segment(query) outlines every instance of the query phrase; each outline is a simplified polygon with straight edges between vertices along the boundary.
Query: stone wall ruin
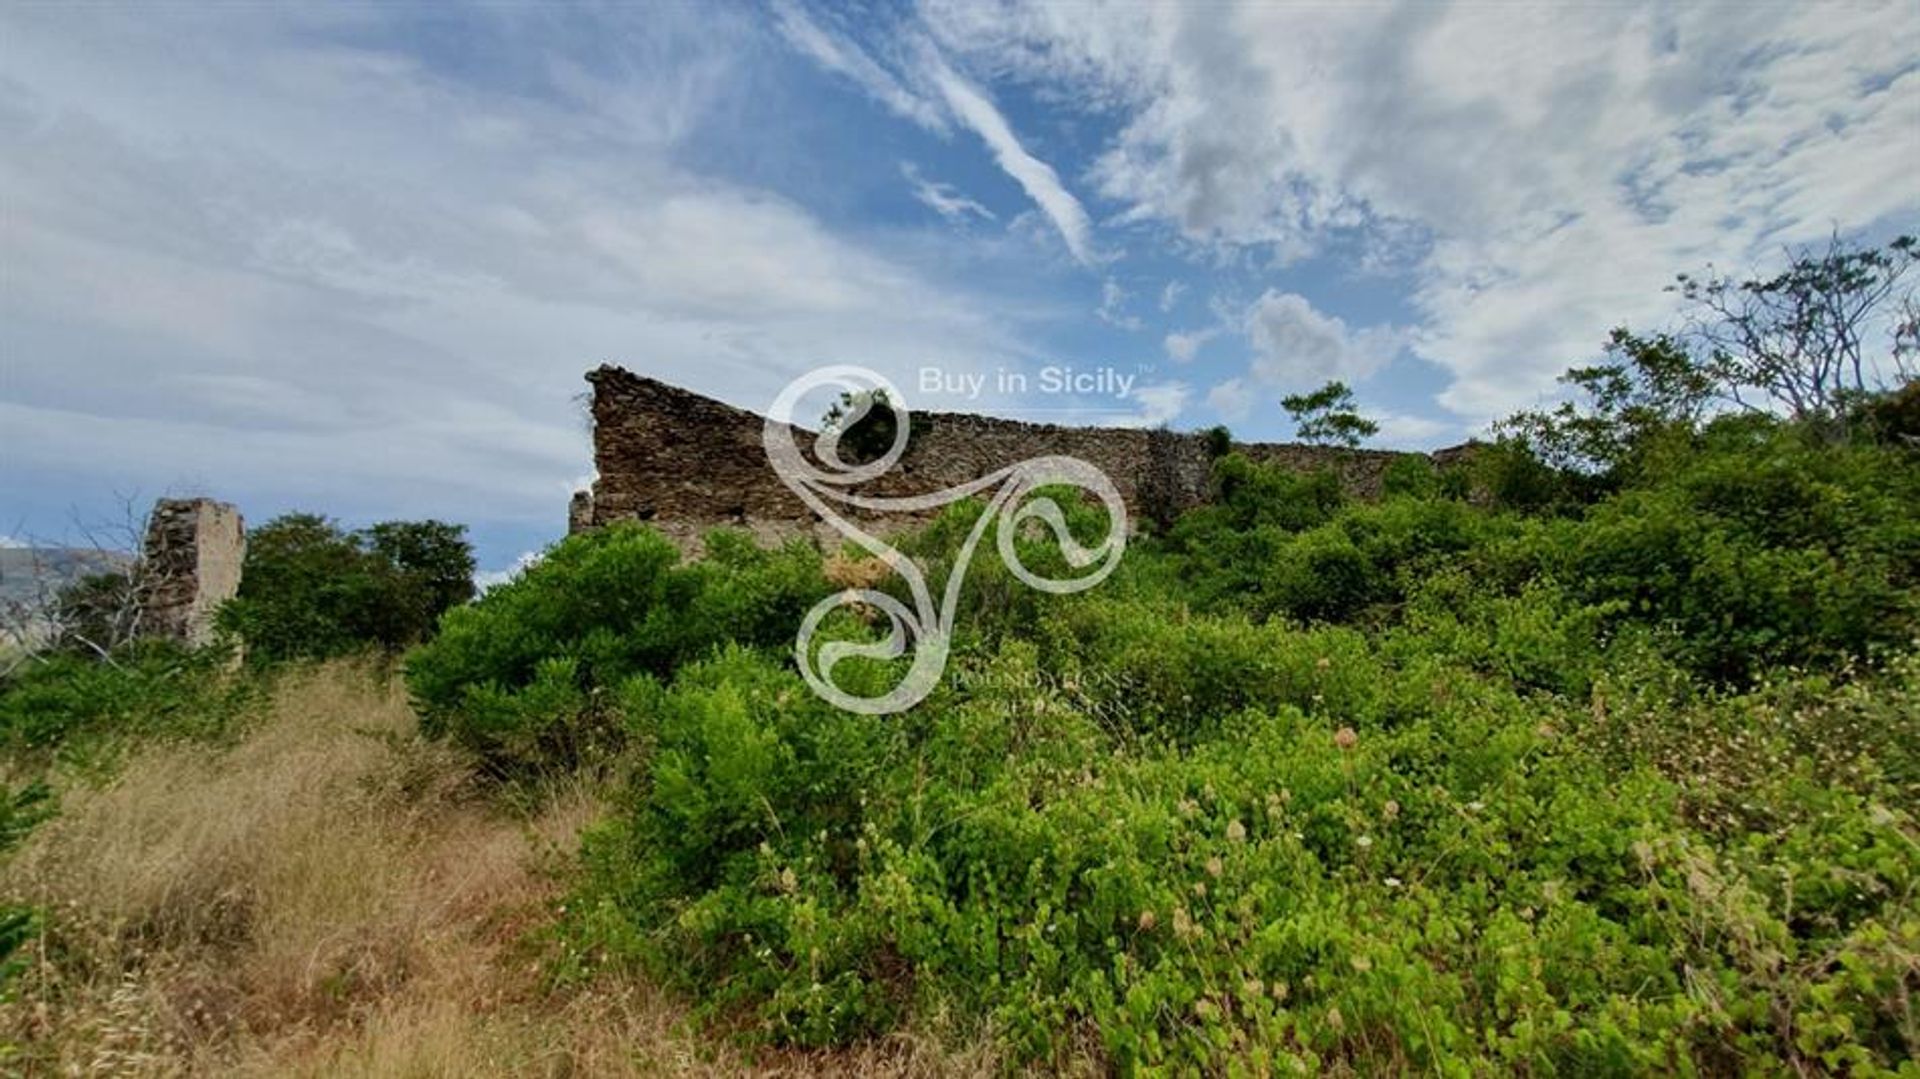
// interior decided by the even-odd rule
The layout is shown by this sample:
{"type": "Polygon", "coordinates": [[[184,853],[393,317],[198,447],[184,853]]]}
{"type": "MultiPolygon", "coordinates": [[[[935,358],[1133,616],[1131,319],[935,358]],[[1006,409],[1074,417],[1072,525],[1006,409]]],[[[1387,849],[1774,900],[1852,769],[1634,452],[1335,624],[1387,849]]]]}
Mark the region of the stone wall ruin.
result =
{"type": "Polygon", "coordinates": [[[246,546],[244,522],[235,506],[205,498],[157,500],[150,516],[143,549],[141,630],[144,635],[176,639],[197,647],[209,643],[214,637],[214,619],[220,605],[238,593],[246,546]]]}
{"type": "MultiPolygon", "coordinates": [[[[698,553],[702,535],[717,526],[745,529],[764,545],[804,536],[835,549],[844,539],[785,487],[768,464],[762,442],[763,419],[756,414],[618,367],[605,364],[585,376],[591,385],[594,453],[598,477],[590,490],[575,493],[569,512],[570,532],[619,521],[648,521],[688,553],[698,553]]],[[[916,434],[894,470],[857,490],[869,496],[896,497],[946,489],[1026,459],[1049,454],[1077,456],[1102,469],[1117,487],[1134,521],[1164,524],[1210,497],[1211,460],[1203,434],[1151,429],[1076,427],[1032,423],[961,413],[913,413],[916,434]]],[[[1298,470],[1332,468],[1356,497],[1377,497],[1387,465],[1403,456],[1427,456],[1438,465],[1450,464],[1468,451],[1465,445],[1427,455],[1282,443],[1235,443],[1233,449],[1255,460],[1298,470]]],[[[924,523],[930,514],[853,517],[871,530],[888,531],[924,523]]],[[[803,452],[810,452],[814,432],[798,429],[795,440],[803,452]]]]}

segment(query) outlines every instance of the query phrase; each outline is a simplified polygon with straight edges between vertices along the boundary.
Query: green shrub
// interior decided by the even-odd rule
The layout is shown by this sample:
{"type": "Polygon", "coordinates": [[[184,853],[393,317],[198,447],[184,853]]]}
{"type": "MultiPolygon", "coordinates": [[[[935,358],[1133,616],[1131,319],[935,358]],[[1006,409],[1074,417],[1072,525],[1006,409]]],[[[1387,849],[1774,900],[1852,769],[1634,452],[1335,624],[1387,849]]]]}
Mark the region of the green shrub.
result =
{"type": "MultiPolygon", "coordinates": [[[[623,746],[630,776],[613,819],[591,835],[551,968],[563,980],[633,965],[696,999],[701,1015],[776,1043],[829,1047],[920,1024],[996,1031],[1018,1064],[1066,1067],[1092,1055],[1122,1074],[1896,1074],[1917,1052],[1911,1009],[1920,879],[1920,665],[1914,645],[1920,475],[1905,452],[1873,443],[1833,446],[1765,418],[1728,417],[1634,439],[1633,468],[1600,481],[1555,471],[1511,444],[1477,465],[1495,505],[1472,505],[1458,481],[1408,466],[1378,504],[1349,503],[1332,475],[1295,476],[1228,454],[1214,466],[1219,497],[1158,538],[1138,538],[1113,578],[1084,596],[1036,593],[1000,565],[990,532],[970,569],[949,671],[922,706],[892,718],[846,715],[816,699],[791,664],[798,616],[825,593],[817,557],[717,538],[705,563],[684,567],[664,540],[636,528],[570,539],[539,570],[449,618],[409,671],[432,724],[515,766],[623,746]]],[[[966,502],[900,543],[938,588],[984,507],[966,502]]],[[[1057,576],[1066,568],[1047,536],[1016,537],[1024,564],[1057,576]]],[[[902,665],[872,662],[843,669],[845,688],[880,692],[902,665]]],[[[1105,535],[1098,509],[1066,497],[1068,526],[1083,544],[1105,535]]],[[[847,611],[828,632],[869,635],[881,627],[847,611]]]]}
{"type": "Polygon", "coordinates": [[[1075,688],[1081,709],[1117,721],[1130,733],[1168,737],[1183,742],[1216,734],[1222,721],[1244,709],[1288,705],[1352,717],[1370,713],[1381,673],[1365,657],[1365,638],[1350,630],[1330,628],[1303,633],[1278,623],[1258,625],[1236,616],[1177,616],[1144,604],[1091,601],[1068,607],[1039,627],[1040,657],[1057,678],[1075,688]]]}
{"type": "MultiPolygon", "coordinates": [[[[1895,905],[1915,881],[1911,815],[1868,794],[1777,788],[1809,813],[1766,843],[1719,849],[1693,824],[1685,779],[1644,754],[1615,755],[1588,707],[1529,698],[1415,653],[1397,673],[1383,670],[1357,634],[1199,623],[1153,638],[1150,615],[1087,604],[1060,616],[1083,633],[1069,647],[1125,666],[1116,694],[1151,715],[1196,689],[1242,705],[1178,744],[1118,733],[1088,668],[1064,667],[1019,640],[971,660],[923,714],[858,718],[822,706],[783,665],[739,650],[682,669],[671,687],[643,680],[628,690],[629,721],[648,741],[647,765],[619,818],[589,840],[589,879],[570,908],[567,955],[633,962],[698,996],[714,1015],[755,1016],[766,1037],[804,1045],[844,1044],[934,1011],[990,1020],[1024,1059],[1065,1061],[1092,1037],[1118,1068],[1641,1074],[1680,1062],[1790,1059],[1871,1071],[1906,1053],[1895,989],[1907,975],[1915,929],[1895,905]],[[1291,658],[1237,681],[1234,669],[1274,648],[1316,657],[1296,672],[1291,658]],[[1187,669],[1211,652],[1226,653],[1211,671],[1187,669]],[[1188,651],[1162,656],[1182,635],[1200,638],[1188,651]]],[[[1700,706],[1739,728],[1747,708],[1732,701],[1700,706]]]]}
{"type": "Polygon", "coordinates": [[[257,687],[227,671],[230,653],[216,647],[192,651],[151,639],[123,649],[107,660],[66,654],[27,664],[0,681],[0,747],[15,763],[43,764],[57,757],[80,759],[108,751],[134,737],[215,737],[242,713],[257,687]]]}
{"type": "Polygon", "coordinates": [[[429,635],[440,613],[472,597],[474,561],[462,527],[435,521],[381,523],[351,534],[321,516],[289,513],[251,531],[239,591],[220,611],[221,626],[244,639],[250,662],[275,662],[298,658],[328,658],[373,647],[395,652],[429,635]]]}
{"type": "Polygon", "coordinates": [[[1205,453],[1211,461],[1224,457],[1232,451],[1233,438],[1230,429],[1223,425],[1216,425],[1200,432],[1205,453]]]}
{"type": "Polygon", "coordinates": [[[406,679],[429,734],[452,736],[503,770],[578,763],[583,752],[600,753],[616,749],[620,736],[608,696],[635,674],[664,675],[728,642],[789,648],[804,613],[828,593],[817,553],[803,543],[763,552],[742,534],[718,533],[708,539],[707,559],[683,566],[673,545],[656,532],[640,526],[612,526],[569,537],[516,579],[489,591],[478,602],[446,612],[435,638],[406,657],[406,679]]]}
{"type": "Polygon", "coordinates": [[[1920,527],[1910,509],[1920,503],[1920,472],[1896,453],[1873,447],[1819,448],[1803,443],[1792,432],[1741,427],[1725,432],[1720,445],[1671,464],[1655,484],[1631,490],[1592,509],[1579,529],[1539,557],[1590,602],[1615,605],[1622,617],[1661,627],[1694,670],[1722,682],[1748,681],[1771,665],[1831,663],[1909,641],[1915,624],[1915,586],[1920,583],[1920,527]]]}
{"type": "Polygon", "coordinates": [[[1382,473],[1382,493],[1388,497],[1406,497],[1421,498],[1430,497],[1441,492],[1442,477],[1430,459],[1423,456],[1401,455],[1391,460],[1382,473]]]}
{"type": "Polygon", "coordinates": [[[1473,486],[1485,492],[1492,505],[1525,513],[1549,512],[1573,502],[1580,483],[1574,475],[1548,465],[1528,443],[1514,438],[1502,438],[1496,442],[1481,445],[1472,462],[1473,486]]]}

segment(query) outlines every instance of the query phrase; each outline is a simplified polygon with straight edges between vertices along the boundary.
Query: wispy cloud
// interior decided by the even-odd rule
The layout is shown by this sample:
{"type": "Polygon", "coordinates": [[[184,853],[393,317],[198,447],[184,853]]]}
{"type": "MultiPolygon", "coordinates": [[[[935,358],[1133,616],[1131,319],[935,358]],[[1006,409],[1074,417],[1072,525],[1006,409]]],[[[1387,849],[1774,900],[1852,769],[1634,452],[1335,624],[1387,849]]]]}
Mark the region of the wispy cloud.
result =
{"type": "Polygon", "coordinates": [[[1115,280],[1109,278],[1103,281],[1101,302],[1095,314],[1104,322],[1129,331],[1138,331],[1145,325],[1140,318],[1126,311],[1125,306],[1130,294],[1115,280]]]}
{"type": "Polygon", "coordinates": [[[931,180],[922,176],[917,166],[910,162],[902,162],[902,175],[909,181],[916,199],[950,222],[959,223],[973,216],[986,220],[996,220],[996,215],[982,204],[961,194],[950,184],[931,180]]]}
{"type": "Polygon", "coordinates": [[[933,130],[946,130],[947,118],[937,103],[911,90],[863,49],[842,35],[829,32],[811,17],[803,7],[791,0],[776,0],[773,9],[779,31],[792,46],[824,69],[848,78],[873,98],[898,115],[933,130]]]}
{"type": "Polygon", "coordinates": [[[1446,444],[1460,442],[1466,435],[1461,424],[1428,417],[1393,411],[1380,411],[1362,407],[1360,412],[1380,426],[1375,442],[1387,447],[1399,449],[1430,449],[1446,444]]]}
{"type": "Polygon", "coordinates": [[[1237,423],[1247,418],[1251,413],[1256,394],[1253,387],[1243,377],[1234,377],[1218,383],[1209,390],[1207,400],[1210,407],[1225,420],[1237,423]]]}
{"type": "Polygon", "coordinates": [[[1209,327],[1191,331],[1176,331],[1166,335],[1163,344],[1169,359],[1178,364],[1187,364],[1193,361],[1202,347],[1220,332],[1217,328],[1209,327]]]}
{"type": "Polygon", "coordinates": [[[494,27],[485,11],[469,34],[498,33],[531,54],[568,58],[584,74],[543,95],[477,82],[400,53],[382,8],[358,11],[360,48],[309,31],[300,12],[244,8],[229,22],[174,7],[124,19],[102,9],[0,10],[0,188],[7,192],[0,230],[11,282],[0,294],[0,356],[37,359],[5,363],[0,398],[9,479],[75,493],[200,486],[261,512],[304,506],[348,516],[437,515],[545,527],[562,521],[568,484],[589,457],[580,373],[600,361],[625,362],[745,407],[761,407],[786,379],[828,356],[907,377],[916,363],[969,371],[1014,362],[1022,308],[994,304],[940,268],[842,233],[784,194],[683,166],[674,138],[731,95],[753,93],[742,30],[706,21],[684,36],[665,9],[599,30],[640,55],[680,49],[683,81],[663,76],[595,98],[578,93],[607,54],[538,20],[494,27]],[[635,142],[630,116],[679,114],[635,142]]]}
{"type": "Polygon", "coordinates": [[[1659,325],[1673,310],[1660,285],[1707,262],[1736,267],[1777,256],[1780,243],[1818,241],[1832,226],[1896,228],[1920,213],[1920,190],[1912,183],[1920,88],[1911,42],[1920,32],[1920,9],[1906,2],[1755,6],[1732,19],[1722,7],[1635,3],[1602,5],[1292,5],[1240,1],[1198,5],[1057,5],[1037,0],[1010,0],[986,17],[974,5],[926,0],[933,34],[955,55],[1070,99],[1097,102],[1118,124],[1087,174],[1103,196],[1123,205],[1118,221],[1165,230],[1217,260],[1248,254],[1274,265],[1336,250],[1352,253],[1356,269],[1397,280],[1417,320],[1408,339],[1413,352],[1452,377],[1439,399],[1464,417],[1483,418],[1532,401],[1565,366],[1594,354],[1612,324],[1659,325]]]}
{"type": "Polygon", "coordinates": [[[1089,219],[1079,201],[1065,188],[1054,168],[1026,151],[1005,118],[986,94],[936,57],[932,59],[931,77],[952,112],[988,146],[1000,168],[1016,181],[1053,224],[1072,256],[1085,266],[1096,262],[1089,219]]]}
{"type": "Polygon", "coordinates": [[[974,133],[987,148],[1002,171],[1015,181],[1054,227],[1074,260],[1091,267],[1097,260],[1091,237],[1091,221],[1077,198],[1069,192],[1054,167],[1029,152],[988,93],[954,69],[932,40],[914,35],[900,47],[911,55],[905,78],[895,74],[845,35],[830,32],[792,0],[778,0],[775,9],[781,32],[794,47],[823,68],[845,76],[894,113],[932,130],[945,131],[950,119],[974,133]]]}
{"type": "Polygon", "coordinates": [[[1144,385],[1134,388],[1128,397],[1139,405],[1139,414],[1119,421],[1126,426],[1155,427],[1170,423],[1183,413],[1191,394],[1190,387],[1185,383],[1174,381],[1144,385]]]}

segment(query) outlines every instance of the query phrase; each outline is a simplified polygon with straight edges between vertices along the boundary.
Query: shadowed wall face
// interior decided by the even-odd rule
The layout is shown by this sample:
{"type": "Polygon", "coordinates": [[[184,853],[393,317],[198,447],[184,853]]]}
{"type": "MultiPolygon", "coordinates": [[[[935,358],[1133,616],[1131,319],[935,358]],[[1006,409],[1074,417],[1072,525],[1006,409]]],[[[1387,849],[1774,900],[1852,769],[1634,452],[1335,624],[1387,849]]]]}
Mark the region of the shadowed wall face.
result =
{"type": "Polygon", "coordinates": [[[194,646],[205,645],[213,638],[215,616],[220,605],[238,593],[246,547],[243,518],[233,505],[199,497],[195,499],[160,499],[152,511],[144,544],[145,572],[142,623],[145,634],[177,639],[194,646]]]}
{"type": "MultiPolygon", "coordinates": [[[[602,366],[586,376],[593,388],[594,450],[598,476],[591,491],[576,493],[568,515],[570,532],[625,519],[650,522],[688,553],[697,553],[703,533],[722,526],[746,529],[764,544],[807,536],[832,547],[842,539],[783,485],[768,463],[762,441],[763,417],[618,367],[602,366]]],[[[1043,425],[958,413],[915,413],[915,436],[894,471],[854,490],[867,496],[894,497],[944,490],[1036,456],[1062,455],[1080,458],[1103,470],[1119,491],[1135,521],[1163,525],[1209,497],[1210,461],[1203,435],[1156,430],[1043,425]]],[[[1256,460],[1299,470],[1332,467],[1357,497],[1377,497],[1386,466],[1404,453],[1289,444],[1235,444],[1234,449],[1256,460]]],[[[888,531],[923,523],[929,515],[852,515],[870,531],[888,531]]],[[[800,429],[795,438],[803,452],[810,452],[814,433],[800,429]]],[[[1457,448],[1434,453],[1436,463],[1459,454],[1457,448]]]]}

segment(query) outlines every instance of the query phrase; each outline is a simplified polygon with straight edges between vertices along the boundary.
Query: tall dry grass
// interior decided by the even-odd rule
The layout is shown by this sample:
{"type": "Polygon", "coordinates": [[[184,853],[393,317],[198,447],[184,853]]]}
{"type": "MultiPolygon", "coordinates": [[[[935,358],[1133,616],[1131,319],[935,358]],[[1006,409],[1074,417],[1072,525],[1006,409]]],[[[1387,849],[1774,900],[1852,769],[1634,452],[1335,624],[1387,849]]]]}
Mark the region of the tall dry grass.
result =
{"type": "Polygon", "coordinates": [[[20,1054],[5,1064],[31,1074],[167,1075],[174,1074],[426,1076],[740,1074],[970,1075],[995,1068],[987,1050],[955,1053],[929,1041],[904,1038],[841,1054],[752,1056],[685,1024],[681,1008],[645,985],[612,981],[562,997],[543,993],[526,933],[551,917],[560,886],[552,869],[565,865],[580,830],[602,810],[589,783],[556,783],[532,814],[511,815],[476,785],[469,762],[445,747],[422,741],[398,687],[368,670],[338,663],[282,680],[265,714],[230,748],[155,744],[135,753],[109,784],[61,790],[61,815],[41,827],[0,873],[0,898],[39,905],[48,922],[13,1002],[0,1007],[0,1042],[15,1042],[20,1054]]]}

